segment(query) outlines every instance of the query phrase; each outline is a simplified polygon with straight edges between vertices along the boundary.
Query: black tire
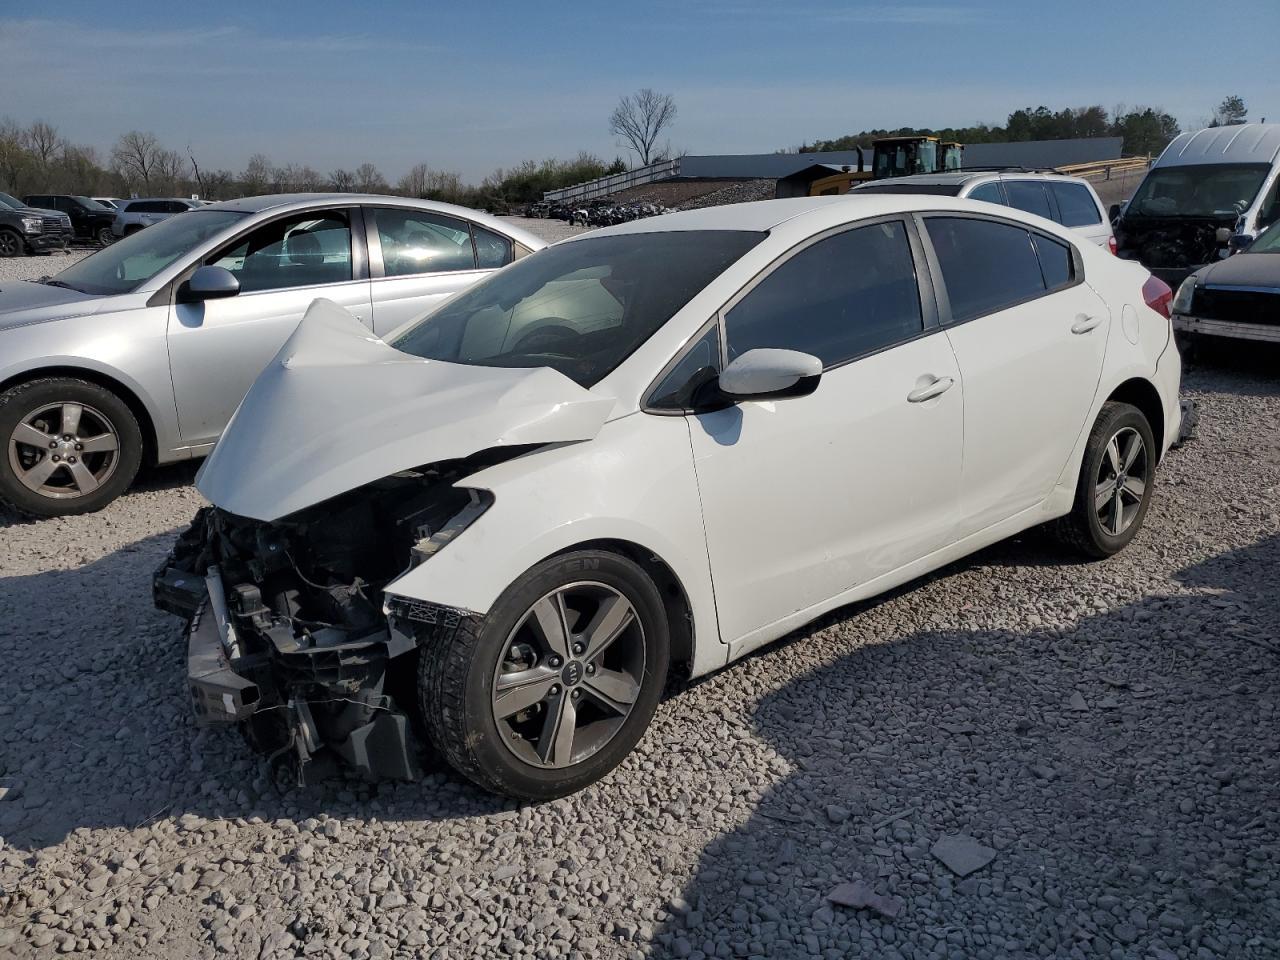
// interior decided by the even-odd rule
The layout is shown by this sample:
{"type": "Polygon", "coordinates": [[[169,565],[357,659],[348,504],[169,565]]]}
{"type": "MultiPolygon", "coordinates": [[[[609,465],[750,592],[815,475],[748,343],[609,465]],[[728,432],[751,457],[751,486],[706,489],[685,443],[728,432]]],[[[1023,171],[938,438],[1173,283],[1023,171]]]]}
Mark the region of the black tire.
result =
{"type": "Polygon", "coordinates": [[[105,226],[97,229],[95,235],[97,242],[104,247],[111,244],[115,238],[111,227],[105,226]]]}
{"type": "Polygon", "coordinates": [[[1158,456],[1150,424],[1142,412],[1129,404],[1108,401],[1103,406],[1087,440],[1071,513],[1055,522],[1054,532],[1063,543],[1089,557],[1099,559],[1115,555],[1132,540],[1141,527],[1150,504],[1154,486],[1155,468],[1158,456]],[[1143,445],[1142,462],[1137,472],[1116,475],[1110,464],[1109,446],[1113,438],[1130,437],[1136,433],[1143,445]],[[1101,514],[1114,508],[1114,499],[1101,508],[1096,499],[1107,484],[1109,478],[1116,483],[1123,526],[1115,533],[1118,522],[1108,526],[1101,514]],[[1122,486],[1128,491],[1131,485],[1124,482],[1126,478],[1141,480],[1141,497],[1128,493],[1122,497],[1118,488],[1122,486]]]}
{"type": "Polygon", "coordinates": [[[26,244],[23,238],[13,230],[5,229],[0,229],[0,257],[5,258],[23,256],[26,251],[26,244]]]}
{"type": "Polygon", "coordinates": [[[660,593],[648,575],[633,561],[608,551],[581,550],[551,558],[530,569],[506,590],[483,619],[464,619],[455,631],[441,631],[421,650],[418,678],[419,707],[432,744],[455,770],[488,791],[523,800],[548,800],[568,795],[603,777],[622,761],[640,740],[659,702],[669,664],[669,630],[660,593]],[[557,589],[588,580],[620,593],[631,606],[642,631],[644,666],[637,696],[617,732],[591,755],[567,766],[552,768],[525,762],[503,742],[492,698],[500,659],[506,655],[510,638],[535,603],[557,589]]]}
{"type": "Polygon", "coordinates": [[[115,394],[93,383],[73,378],[52,377],[33,380],[11,388],[0,395],[0,499],[21,513],[40,518],[81,514],[99,510],[115,499],[129,487],[141,466],[144,444],[140,426],[130,407],[115,394]],[[15,455],[21,465],[23,456],[29,457],[34,448],[15,448],[12,439],[18,426],[43,408],[58,404],[76,404],[89,409],[91,417],[105,419],[116,440],[115,460],[98,459],[92,460],[95,470],[101,466],[102,480],[91,492],[76,494],[72,491],[62,497],[43,494],[23,484],[14,465],[15,455]]]}

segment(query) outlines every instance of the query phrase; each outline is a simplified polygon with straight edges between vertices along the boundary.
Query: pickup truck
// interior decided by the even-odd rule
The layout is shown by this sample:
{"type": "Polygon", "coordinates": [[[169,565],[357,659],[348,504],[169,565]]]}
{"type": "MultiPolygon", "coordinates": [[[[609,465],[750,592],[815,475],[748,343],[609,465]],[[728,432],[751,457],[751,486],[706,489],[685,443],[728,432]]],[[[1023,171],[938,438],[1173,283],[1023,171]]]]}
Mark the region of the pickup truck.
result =
{"type": "Polygon", "coordinates": [[[0,193],[0,257],[10,257],[47,252],[68,247],[72,236],[71,222],[67,216],[55,210],[32,208],[7,194],[0,193]]]}

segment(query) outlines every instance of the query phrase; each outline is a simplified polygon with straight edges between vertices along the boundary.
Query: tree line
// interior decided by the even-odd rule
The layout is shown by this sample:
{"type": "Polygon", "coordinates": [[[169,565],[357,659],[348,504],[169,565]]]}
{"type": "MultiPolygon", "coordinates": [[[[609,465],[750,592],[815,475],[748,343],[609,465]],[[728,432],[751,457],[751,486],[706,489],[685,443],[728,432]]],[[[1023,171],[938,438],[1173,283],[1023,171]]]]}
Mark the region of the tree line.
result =
{"type": "Polygon", "coordinates": [[[324,191],[395,194],[449,202],[482,209],[501,210],[542,199],[542,192],[627,170],[621,158],[609,162],[583,150],[571,159],[528,160],[512,168],[496,170],[477,185],[466,184],[460,174],[418,163],[392,184],[373,162],[322,172],[307,163],[276,163],[265,153],[254,153],[241,171],[203,166],[190,146],[181,151],[163,145],[153,133],[135,130],[121,135],[105,158],[94,147],[75,143],[43,119],[24,127],[8,118],[0,120],[0,190],[13,194],[64,193],[92,196],[186,196],[194,193],[205,199],[217,200],[268,193],[324,191]]]}
{"type": "MultiPolygon", "coordinates": [[[[982,123],[967,127],[875,129],[801,146],[799,152],[843,150],[869,146],[874,139],[887,136],[933,136],[962,143],[1009,142],[1115,136],[1123,138],[1122,153],[1129,156],[1156,155],[1181,131],[1177,120],[1160,107],[1141,106],[1130,108],[1120,105],[1109,111],[1100,105],[1065,108],[1056,111],[1042,105],[1018,109],[1009,114],[1003,126],[982,123]]],[[[1228,96],[1215,108],[1212,117],[1204,122],[1205,126],[1229,125],[1247,122],[1247,107],[1240,96],[1228,96]]]]}

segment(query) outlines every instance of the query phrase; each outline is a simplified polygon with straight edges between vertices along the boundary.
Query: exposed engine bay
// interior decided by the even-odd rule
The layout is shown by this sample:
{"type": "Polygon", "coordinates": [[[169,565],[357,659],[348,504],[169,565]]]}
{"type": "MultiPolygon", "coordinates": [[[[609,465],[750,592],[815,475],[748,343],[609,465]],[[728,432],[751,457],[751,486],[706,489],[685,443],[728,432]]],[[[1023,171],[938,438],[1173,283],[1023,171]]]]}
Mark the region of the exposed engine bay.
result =
{"type": "Polygon", "coordinates": [[[1235,219],[1193,218],[1152,218],[1125,215],[1116,225],[1117,254],[1124,259],[1137,260],[1176,289],[1177,283],[1187,274],[1205,264],[1220,259],[1226,249],[1226,239],[1221,233],[1230,234],[1235,219]]]}
{"type": "Polygon", "coordinates": [[[271,758],[277,781],[310,782],[329,774],[337,761],[368,777],[416,778],[421,740],[414,735],[417,645],[424,632],[446,618],[418,608],[401,622],[383,614],[385,586],[441,549],[489,506],[487,492],[453,486],[462,477],[528,449],[510,447],[395,474],[270,523],[241,517],[211,506],[201,510],[154,578],[154,596],[158,607],[189,619],[188,646],[189,683],[198,720],[205,723],[239,722],[252,746],[271,758]]]}

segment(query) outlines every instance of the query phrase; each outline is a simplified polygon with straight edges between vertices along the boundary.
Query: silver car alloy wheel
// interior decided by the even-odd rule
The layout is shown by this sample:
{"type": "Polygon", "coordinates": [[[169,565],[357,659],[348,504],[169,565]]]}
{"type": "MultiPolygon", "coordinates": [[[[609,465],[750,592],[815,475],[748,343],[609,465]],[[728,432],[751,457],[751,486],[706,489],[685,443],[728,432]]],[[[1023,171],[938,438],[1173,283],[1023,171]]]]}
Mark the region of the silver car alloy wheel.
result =
{"type": "Polygon", "coordinates": [[[1103,530],[1112,536],[1119,536],[1127,530],[1139,514],[1146,491],[1148,462],[1145,444],[1139,432],[1130,426],[1117,431],[1108,442],[1095,483],[1095,510],[1103,530]]]}
{"type": "Polygon", "coordinates": [[[621,729],[639,697],[646,659],[644,630],[633,606],[618,590],[601,582],[583,581],[562,586],[543,596],[525,613],[508,636],[494,676],[491,700],[494,718],[505,745],[518,759],[537,767],[562,768],[584,761],[608,744],[621,729]]]}
{"type": "Polygon", "coordinates": [[[9,464],[19,482],[41,496],[58,499],[74,499],[94,492],[114,474],[119,462],[120,439],[116,428],[102,412],[88,405],[72,402],[46,404],[23,418],[13,430],[8,443],[9,464]]]}

